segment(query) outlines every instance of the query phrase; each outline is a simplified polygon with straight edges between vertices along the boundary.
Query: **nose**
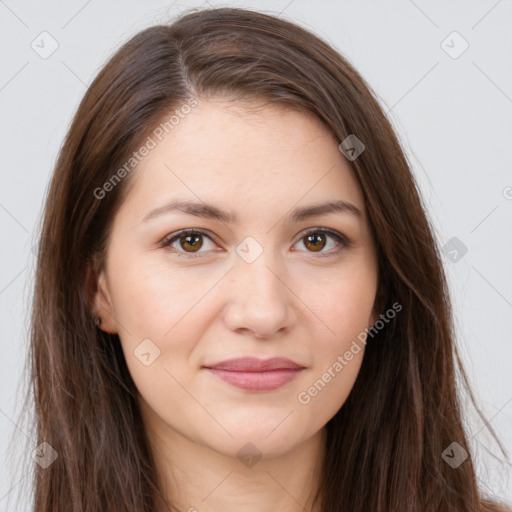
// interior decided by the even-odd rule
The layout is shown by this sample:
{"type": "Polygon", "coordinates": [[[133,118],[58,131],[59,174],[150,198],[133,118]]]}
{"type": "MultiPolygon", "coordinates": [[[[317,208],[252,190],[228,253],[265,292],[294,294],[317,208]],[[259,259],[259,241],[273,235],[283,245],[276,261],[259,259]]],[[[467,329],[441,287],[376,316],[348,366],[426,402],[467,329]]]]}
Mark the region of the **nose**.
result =
{"type": "Polygon", "coordinates": [[[252,263],[247,263],[242,258],[237,259],[234,269],[229,273],[230,277],[227,286],[229,287],[227,303],[225,307],[224,322],[229,329],[240,334],[248,333],[257,338],[268,338],[287,333],[292,329],[297,317],[294,305],[296,298],[288,284],[285,273],[282,268],[264,252],[252,263]]]}

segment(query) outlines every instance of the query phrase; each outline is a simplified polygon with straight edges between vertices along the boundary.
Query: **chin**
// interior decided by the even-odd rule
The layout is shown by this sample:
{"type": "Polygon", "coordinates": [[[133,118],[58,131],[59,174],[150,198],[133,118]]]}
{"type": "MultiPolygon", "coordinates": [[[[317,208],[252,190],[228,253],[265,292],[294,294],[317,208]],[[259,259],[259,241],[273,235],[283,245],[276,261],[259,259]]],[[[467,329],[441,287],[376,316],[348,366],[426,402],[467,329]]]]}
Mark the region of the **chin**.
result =
{"type": "Polygon", "coordinates": [[[218,452],[228,456],[242,458],[246,455],[252,455],[257,457],[272,458],[280,457],[291,451],[297,446],[303,443],[308,436],[303,437],[303,433],[294,432],[279,426],[276,428],[277,423],[273,423],[271,427],[259,428],[247,428],[235,430],[229,430],[233,437],[226,435],[209,440],[208,444],[218,452]]]}

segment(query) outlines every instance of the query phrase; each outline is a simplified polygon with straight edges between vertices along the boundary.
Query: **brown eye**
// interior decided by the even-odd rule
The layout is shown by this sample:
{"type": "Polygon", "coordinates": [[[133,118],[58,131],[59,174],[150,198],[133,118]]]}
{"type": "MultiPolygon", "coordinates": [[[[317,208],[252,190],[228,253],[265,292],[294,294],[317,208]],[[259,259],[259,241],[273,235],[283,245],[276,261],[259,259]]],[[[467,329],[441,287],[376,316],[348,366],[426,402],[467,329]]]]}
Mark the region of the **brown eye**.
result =
{"type": "Polygon", "coordinates": [[[325,234],[321,233],[314,233],[316,234],[311,234],[304,237],[305,242],[305,246],[310,250],[315,252],[320,251],[326,246],[326,238],[325,234]]]}
{"type": "Polygon", "coordinates": [[[161,247],[165,248],[178,257],[198,257],[209,252],[208,249],[215,249],[215,244],[210,236],[206,233],[197,229],[188,229],[167,236],[161,243],[161,247]],[[209,243],[211,247],[207,247],[209,243]]]}
{"type": "Polygon", "coordinates": [[[305,232],[298,242],[299,244],[303,244],[306,252],[313,253],[318,253],[318,257],[324,257],[334,256],[340,253],[345,249],[351,247],[351,242],[344,234],[325,228],[312,228],[305,232]]]}
{"type": "Polygon", "coordinates": [[[181,248],[188,252],[196,252],[202,247],[203,243],[202,238],[202,234],[194,234],[190,235],[190,234],[180,236],[179,241],[180,239],[180,244],[181,248]]]}

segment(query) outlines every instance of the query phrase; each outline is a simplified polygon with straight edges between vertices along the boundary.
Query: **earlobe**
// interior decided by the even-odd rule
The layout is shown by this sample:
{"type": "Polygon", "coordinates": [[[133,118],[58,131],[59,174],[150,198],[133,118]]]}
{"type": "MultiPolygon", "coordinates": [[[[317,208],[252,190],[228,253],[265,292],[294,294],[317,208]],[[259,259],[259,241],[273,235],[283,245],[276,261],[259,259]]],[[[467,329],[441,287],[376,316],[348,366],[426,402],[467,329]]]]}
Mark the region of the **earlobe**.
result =
{"type": "Polygon", "coordinates": [[[369,322],[369,326],[373,326],[379,318],[379,314],[374,307],[370,315],[369,322]]]}
{"type": "Polygon", "coordinates": [[[100,329],[111,334],[117,334],[117,324],[114,317],[112,302],[106,277],[105,272],[102,270],[97,277],[94,295],[94,307],[93,311],[95,312],[96,320],[96,326],[100,329]]]}
{"type": "Polygon", "coordinates": [[[370,320],[370,326],[373,326],[380,318],[381,314],[384,310],[387,298],[383,287],[381,283],[379,283],[375,297],[373,307],[371,312],[369,322],[370,320]]]}

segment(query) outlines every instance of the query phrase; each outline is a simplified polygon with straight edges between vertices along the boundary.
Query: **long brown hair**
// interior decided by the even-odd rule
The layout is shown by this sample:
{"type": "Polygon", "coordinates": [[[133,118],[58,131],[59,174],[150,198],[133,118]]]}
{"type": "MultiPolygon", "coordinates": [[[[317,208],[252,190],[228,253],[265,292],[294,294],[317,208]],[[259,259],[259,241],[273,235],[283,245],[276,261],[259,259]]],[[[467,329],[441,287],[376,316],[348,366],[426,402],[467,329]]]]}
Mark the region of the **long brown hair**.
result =
{"type": "Polygon", "coordinates": [[[327,445],[322,482],[317,498],[323,512],[392,512],[459,511],[473,512],[506,510],[482,496],[477,484],[472,456],[462,421],[462,400],[455,382],[459,368],[463,384],[481,417],[457,352],[448,287],[436,239],[404,152],[372,89],[346,59],[312,33],[280,18],[244,9],[223,8],[189,11],[170,25],[153,26],[138,33],[114,54],[88,89],[76,113],[59,156],[47,196],[38,257],[31,327],[30,365],[35,407],[37,443],[48,442],[59,457],[45,469],[34,463],[34,512],[79,511],[154,512],[162,499],[136,399],[137,391],[126,366],[118,337],[97,329],[90,301],[94,290],[94,262],[101,264],[110,227],[131,180],[129,174],[100,198],[94,193],[108,182],[165,116],[192,98],[220,95],[236,100],[250,98],[315,114],[340,142],[353,133],[365,144],[365,151],[350,164],[363,192],[379,258],[379,285],[377,297],[382,312],[397,301],[404,310],[368,342],[360,372],[346,403],[327,424],[327,445]],[[445,462],[441,454],[455,441],[470,454],[456,470],[445,462]]]}

